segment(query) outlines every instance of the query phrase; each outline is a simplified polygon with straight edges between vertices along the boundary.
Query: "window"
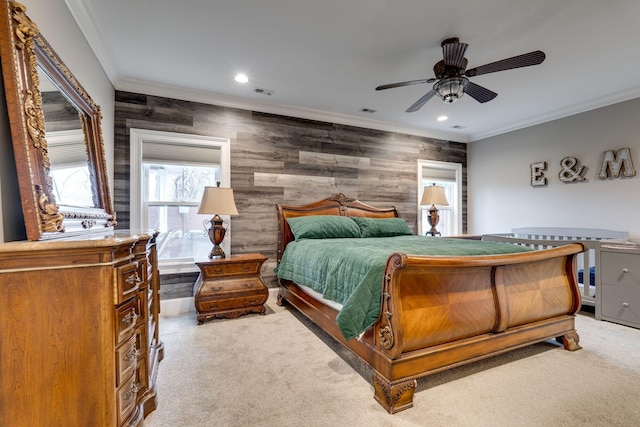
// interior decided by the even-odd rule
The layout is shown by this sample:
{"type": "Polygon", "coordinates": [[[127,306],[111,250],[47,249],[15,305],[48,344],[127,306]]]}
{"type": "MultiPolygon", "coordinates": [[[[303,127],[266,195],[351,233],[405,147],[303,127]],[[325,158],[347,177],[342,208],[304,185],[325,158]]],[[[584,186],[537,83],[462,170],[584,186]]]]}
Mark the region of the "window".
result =
{"type": "Polygon", "coordinates": [[[176,165],[168,163],[147,162],[143,160],[143,180],[144,190],[142,202],[143,206],[143,220],[146,219],[146,228],[160,231],[162,234],[159,239],[158,250],[159,261],[176,260],[184,259],[190,261],[197,255],[210,251],[211,241],[204,232],[204,217],[197,214],[199,203],[205,186],[215,186],[219,176],[220,169],[218,165],[207,166],[187,165],[176,165]]]}
{"type": "MultiPolygon", "coordinates": [[[[196,214],[205,186],[216,186],[218,181],[222,187],[229,187],[230,176],[229,169],[229,140],[225,139],[173,133],[131,129],[131,229],[152,229],[160,231],[157,247],[160,271],[164,274],[193,271],[198,271],[193,260],[209,253],[212,245],[206,233],[208,226],[208,216],[196,214]]],[[[223,243],[224,250],[230,253],[228,237],[223,243]]]]}
{"type": "MultiPolygon", "coordinates": [[[[418,203],[419,203],[425,187],[434,184],[444,187],[449,206],[438,206],[440,220],[436,228],[440,232],[442,236],[450,236],[462,233],[462,216],[461,211],[462,201],[462,165],[458,163],[440,162],[436,161],[418,160],[418,203]]],[[[418,230],[420,235],[425,235],[427,231],[431,228],[428,222],[429,206],[418,205],[418,230]]]]}

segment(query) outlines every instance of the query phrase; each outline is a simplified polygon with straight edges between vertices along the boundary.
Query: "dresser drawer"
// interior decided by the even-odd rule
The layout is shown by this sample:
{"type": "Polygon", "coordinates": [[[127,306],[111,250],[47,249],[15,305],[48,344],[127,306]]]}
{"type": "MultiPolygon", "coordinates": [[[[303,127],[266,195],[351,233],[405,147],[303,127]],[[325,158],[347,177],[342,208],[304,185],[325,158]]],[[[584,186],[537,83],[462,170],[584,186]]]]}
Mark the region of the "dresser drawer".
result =
{"type": "Polygon", "coordinates": [[[231,275],[235,275],[250,274],[254,275],[259,273],[261,263],[249,261],[243,262],[207,265],[203,267],[205,276],[212,278],[215,277],[221,277],[231,275]]]}
{"type": "Polygon", "coordinates": [[[116,292],[116,305],[118,305],[135,295],[144,280],[145,275],[141,273],[138,263],[130,263],[123,266],[120,266],[115,269],[117,287],[116,292]]]}
{"type": "MultiPolygon", "coordinates": [[[[138,359],[145,363],[139,363],[137,366],[135,378],[136,378],[136,385],[138,389],[138,393],[144,393],[145,389],[148,389],[150,385],[149,380],[150,376],[148,370],[151,361],[143,361],[140,359],[138,359]]],[[[145,355],[140,358],[145,359],[149,357],[149,356],[145,355]]]]}
{"type": "Polygon", "coordinates": [[[116,331],[117,345],[127,340],[132,335],[138,319],[141,316],[138,298],[134,298],[117,308],[116,313],[116,331]]]}
{"type": "Polygon", "coordinates": [[[118,421],[118,425],[124,425],[124,423],[137,406],[137,397],[138,387],[137,387],[135,375],[133,375],[127,379],[125,383],[118,389],[116,399],[117,403],[118,421]]]}
{"type": "Polygon", "coordinates": [[[137,359],[139,354],[139,350],[137,346],[137,336],[135,335],[116,349],[116,386],[119,386],[125,382],[128,377],[132,375],[136,368],[137,359]]]}
{"type": "Polygon", "coordinates": [[[601,313],[603,317],[609,318],[609,320],[618,320],[640,326],[640,287],[636,288],[606,284],[602,284],[602,290],[603,298],[602,300],[601,313]]]}
{"type": "Polygon", "coordinates": [[[615,284],[625,286],[640,287],[640,254],[621,253],[601,251],[601,280],[603,284],[615,284]]]}
{"type": "Polygon", "coordinates": [[[139,286],[143,287],[148,285],[148,279],[150,276],[148,270],[148,263],[146,259],[142,259],[137,261],[138,267],[138,273],[141,281],[139,286]]]}

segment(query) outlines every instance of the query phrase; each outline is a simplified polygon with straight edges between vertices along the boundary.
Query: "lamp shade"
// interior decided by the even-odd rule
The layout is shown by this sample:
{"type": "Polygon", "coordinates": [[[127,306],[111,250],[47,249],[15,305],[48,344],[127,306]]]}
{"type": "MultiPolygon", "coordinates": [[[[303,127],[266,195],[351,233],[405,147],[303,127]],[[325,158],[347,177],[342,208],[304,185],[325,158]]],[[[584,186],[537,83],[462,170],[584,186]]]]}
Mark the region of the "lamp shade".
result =
{"type": "Polygon", "coordinates": [[[204,190],[201,202],[199,207],[198,214],[239,215],[235,203],[232,188],[211,187],[207,186],[204,190]]]}
{"type": "Polygon", "coordinates": [[[444,187],[438,186],[434,185],[425,187],[420,204],[421,205],[431,205],[450,206],[445,195],[444,187]]]}

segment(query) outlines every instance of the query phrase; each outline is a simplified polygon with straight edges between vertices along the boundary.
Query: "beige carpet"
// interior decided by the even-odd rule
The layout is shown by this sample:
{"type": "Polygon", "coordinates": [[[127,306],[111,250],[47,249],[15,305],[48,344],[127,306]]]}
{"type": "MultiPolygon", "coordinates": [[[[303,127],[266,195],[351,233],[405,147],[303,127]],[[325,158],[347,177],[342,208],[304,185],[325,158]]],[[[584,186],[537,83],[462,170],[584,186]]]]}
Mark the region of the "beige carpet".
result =
{"type": "Polygon", "coordinates": [[[158,380],[158,408],[145,419],[145,427],[173,426],[523,426],[635,426],[640,422],[640,330],[594,320],[591,316],[579,315],[577,324],[582,350],[570,353],[552,342],[538,344],[479,362],[420,379],[411,409],[391,415],[374,401],[370,373],[357,359],[291,309],[278,307],[272,291],[265,316],[250,315],[230,320],[214,320],[198,326],[194,314],[160,318],[161,338],[165,344],[165,358],[160,364],[158,380]]]}

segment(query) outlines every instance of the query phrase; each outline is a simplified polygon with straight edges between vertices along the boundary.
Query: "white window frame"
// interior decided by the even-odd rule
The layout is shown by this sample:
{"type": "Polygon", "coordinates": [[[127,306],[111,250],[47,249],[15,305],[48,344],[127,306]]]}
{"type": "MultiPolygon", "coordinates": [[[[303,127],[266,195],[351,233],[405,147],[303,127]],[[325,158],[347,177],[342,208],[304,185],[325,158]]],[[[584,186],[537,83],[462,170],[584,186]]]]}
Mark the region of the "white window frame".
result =
{"type": "Polygon", "coordinates": [[[423,182],[423,169],[431,169],[453,171],[455,175],[457,193],[453,200],[449,200],[453,217],[456,219],[453,222],[453,235],[462,234],[462,164],[458,163],[447,162],[428,160],[423,160],[419,159],[417,162],[417,191],[418,195],[417,206],[417,217],[418,231],[423,230],[422,217],[422,211],[424,208],[419,204],[422,196],[423,182]]]}
{"type": "MultiPolygon", "coordinates": [[[[175,145],[203,146],[220,149],[220,186],[226,188],[230,187],[230,138],[224,138],[150,130],[131,128],[130,133],[130,230],[146,230],[146,214],[143,209],[143,143],[148,142],[160,142],[175,145]]],[[[159,270],[161,274],[169,274],[193,272],[199,271],[193,260],[165,260],[159,261],[159,270]]],[[[230,244],[230,236],[226,237],[223,243],[230,244]]]]}

